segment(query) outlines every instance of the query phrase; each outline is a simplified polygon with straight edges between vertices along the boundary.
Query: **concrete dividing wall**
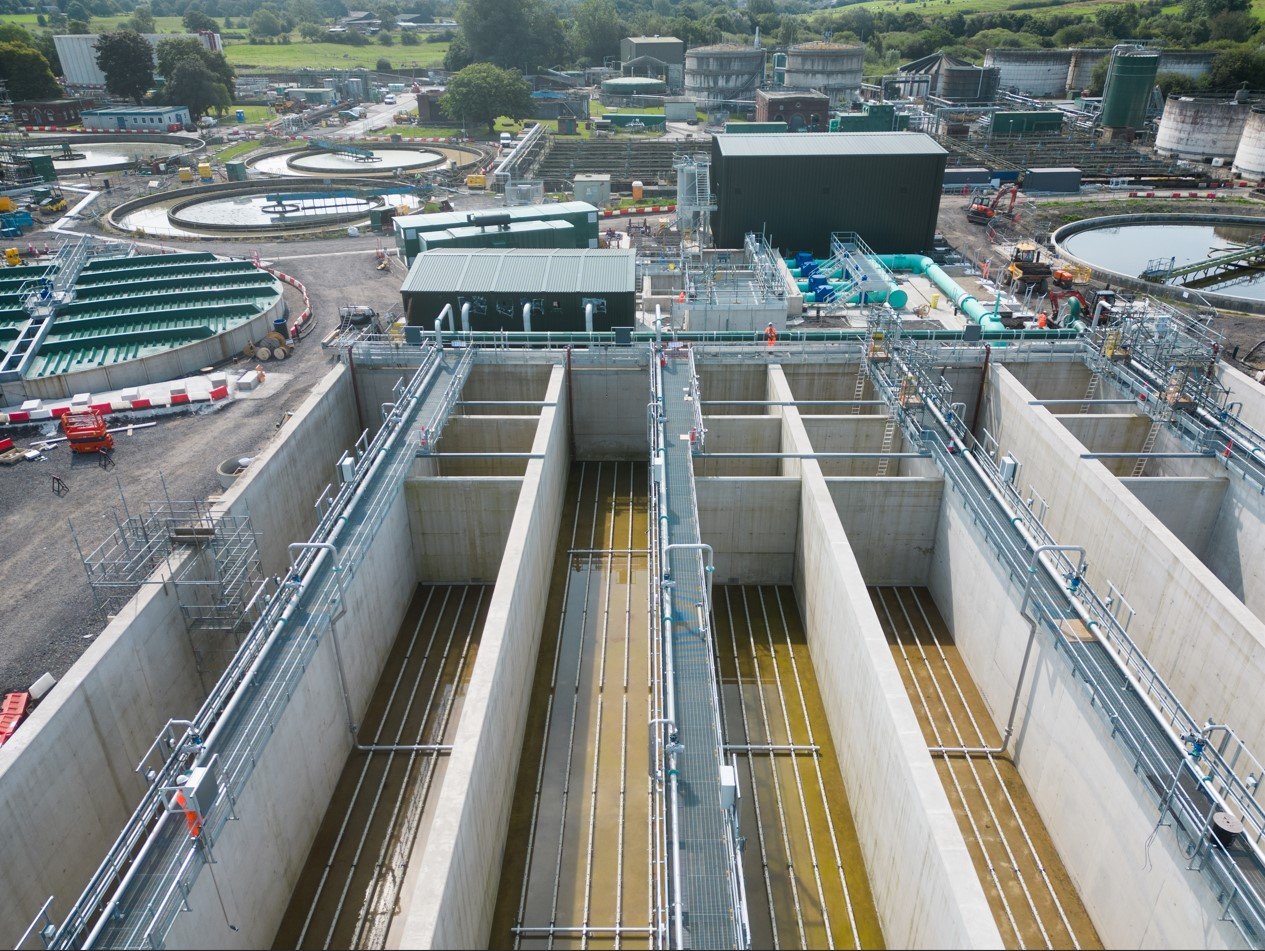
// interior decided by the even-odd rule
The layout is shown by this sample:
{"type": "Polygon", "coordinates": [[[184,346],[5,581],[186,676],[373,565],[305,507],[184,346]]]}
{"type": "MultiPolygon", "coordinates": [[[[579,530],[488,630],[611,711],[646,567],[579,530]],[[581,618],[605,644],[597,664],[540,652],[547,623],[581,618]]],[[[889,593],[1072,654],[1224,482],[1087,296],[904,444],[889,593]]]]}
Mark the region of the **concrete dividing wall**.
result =
{"type": "Polygon", "coordinates": [[[699,477],[696,481],[700,537],[713,547],[716,571],[714,580],[719,583],[764,584],[790,584],[793,577],[796,545],[799,533],[800,479],[793,477],[753,478],[741,477],[699,477]]]}
{"type": "MultiPolygon", "coordinates": [[[[1076,359],[1058,361],[1023,363],[1018,362],[1006,364],[1005,368],[1027,389],[1033,399],[1049,400],[1062,399],[1083,399],[1086,395],[1092,375],[1084,363],[1076,359]]],[[[1051,407],[1051,412],[1071,413],[1080,411],[1066,408],[1051,407]]],[[[1106,413],[1112,411],[1110,407],[1094,411],[1106,413]]],[[[1121,407],[1129,412],[1134,412],[1134,407],[1121,407]]],[[[1104,395],[1099,391],[1100,398],[1104,395]]]]}
{"type": "Polygon", "coordinates": [[[1261,556],[1265,543],[1265,497],[1257,485],[1236,474],[1227,474],[1225,492],[1206,547],[1202,551],[1203,561],[1216,576],[1260,618],[1265,619],[1265,559],[1261,556]]]}
{"type": "MultiPolygon", "coordinates": [[[[231,919],[241,931],[229,932],[209,873],[200,874],[188,900],[192,910],[177,917],[167,945],[176,948],[253,948],[270,947],[352,746],[339,691],[331,633],[327,627],[284,712],[276,720],[269,740],[236,805],[238,820],[227,823],[215,844],[216,878],[231,919]]],[[[347,610],[337,629],[353,711],[365,710],[417,583],[405,492],[399,490],[353,576],[344,578],[347,610]]]]}
{"type": "MultiPolygon", "coordinates": [[[[1101,414],[1094,412],[1087,414],[1069,414],[1056,410],[1051,410],[1056,417],[1089,452],[1137,452],[1141,450],[1152,421],[1145,414],[1101,414]]],[[[1104,464],[1111,462],[1125,465],[1130,472],[1133,467],[1133,460],[1103,460],[1104,464]]]]}
{"type": "MultiPolygon", "coordinates": [[[[1220,920],[1215,892],[1194,872],[1186,870],[1186,859],[1170,828],[1161,829],[1152,842],[1158,811],[1148,781],[1132,771],[1132,759],[1112,736],[1110,727],[1047,634],[1038,634],[1022,691],[1012,748],[1013,761],[1106,948],[1214,948],[1243,946],[1234,925],[1220,920]]],[[[930,589],[998,729],[1005,725],[1030,627],[1018,612],[1022,590],[1008,578],[953,491],[946,491],[930,576],[930,589]]],[[[1028,880],[1034,893],[1043,889],[1039,881],[1028,880]]]]}
{"type": "MultiPolygon", "coordinates": [[[[55,895],[54,916],[67,912],[140,800],[145,786],[131,771],[168,719],[191,717],[204,698],[173,584],[157,583],[170,576],[160,570],[117,615],[44,700],[16,736],[0,750],[0,834],[7,860],[0,869],[0,921],[21,923],[11,936],[14,940],[46,898],[55,895]]],[[[356,437],[354,398],[344,368],[329,372],[267,447],[222,498],[216,509],[251,515],[265,574],[281,573],[288,564],[286,544],[306,538],[315,524],[314,497],[332,477],[335,459],[356,437]]]]}
{"type": "Polygon", "coordinates": [[[1265,433],[1265,386],[1246,373],[1225,363],[1219,363],[1217,369],[1218,381],[1220,385],[1230,390],[1230,401],[1240,403],[1239,416],[1242,421],[1259,433],[1265,433]]]}
{"type": "Polygon", "coordinates": [[[492,582],[497,574],[522,485],[522,479],[515,477],[470,477],[466,478],[409,478],[405,486],[418,577],[432,583],[492,582]]]}
{"type": "MultiPolygon", "coordinates": [[[[841,416],[800,417],[814,452],[826,453],[866,452],[870,453],[882,451],[885,433],[890,417],[875,415],[847,415],[841,416]]],[[[820,469],[827,477],[864,477],[877,475],[880,462],[879,458],[824,458],[819,460],[820,469]]],[[[897,453],[905,451],[903,435],[898,426],[893,433],[890,451],[897,453]]],[[[901,474],[902,459],[891,458],[886,473],[893,476],[901,474]]]]}
{"type": "Polygon", "coordinates": [[[441,452],[530,452],[538,419],[534,416],[521,416],[482,415],[478,416],[457,416],[452,418],[445,427],[438,445],[441,452]]]}
{"type": "MultiPolygon", "coordinates": [[[[190,716],[201,702],[202,692],[173,583],[145,585],[108,625],[0,751],[0,836],[5,861],[0,862],[0,940],[11,948],[48,897],[55,896],[51,914],[59,922],[75,902],[144,793],[145,783],[132,771],[169,718],[190,716]]],[[[162,571],[154,579],[170,577],[162,571]]]]}
{"type": "Polygon", "coordinates": [[[1219,516],[1229,480],[1225,478],[1177,477],[1123,477],[1120,482],[1197,557],[1203,560],[1219,516]]]}
{"type": "MultiPolygon", "coordinates": [[[[885,941],[889,947],[930,948],[1001,948],[1002,942],[869,596],[824,477],[815,461],[802,462],[800,543],[797,547],[795,588],[827,719],[836,748],[885,941]]],[[[809,448],[808,436],[794,407],[786,407],[788,446],[809,448]]],[[[788,400],[791,392],[779,366],[769,370],[770,391],[788,400]]]]}
{"type": "Polygon", "coordinates": [[[1084,545],[1088,552],[1090,584],[1103,593],[1111,580],[1138,613],[1128,631],[1197,721],[1211,715],[1232,725],[1254,751],[1265,750],[1265,707],[1257,699],[1259,685],[1265,677],[1265,626],[1142,502],[1097,461],[1078,458],[1084,449],[1044,407],[1027,405],[1032,396],[1006,368],[993,367],[985,415],[1004,452],[1010,451],[1025,465],[1022,474],[1050,504],[1044,524],[1059,543],[1084,545]]]}
{"type": "MultiPolygon", "coordinates": [[[[697,370],[704,402],[729,400],[758,401],[767,399],[767,366],[753,362],[748,364],[698,365],[697,370]]],[[[768,412],[763,406],[713,405],[704,407],[705,414],[728,415],[759,415],[768,412]]]]}
{"type": "Polygon", "coordinates": [[[495,586],[442,787],[434,809],[434,820],[422,854],[410,859],[410,887],[405,889],[388,945],[400,948],[487,947],[531,689],[537,657],[569,467],[565,369],[558,367],[550,380],[547,400],[557,403],[542,412],[532,451],[543,456],[529,463],[495,586]]]}
{"type": "Polygon", "coordinates": [[[267,447],[223,495],[221,505],[236,515],[249,515],[258,543],[264,574],[283,574],[289,564],[287,544],[308,539],[319,518],[314,502],[325,485],[337,481],[336,462],[343,452],[353,447],[360,433],[351,376],[341,364],[325,375],[291,417],[278,431],[267,447]]]}
{"type": "Polygon", "coordinates": [[[903,477],[895,478],[826,478],[826,484],[866,585],[925,585],[935,541],[935,532],[940,513],[944,481],[940,478],[903,477]]]}
{"type": "Polygon", "coordinates": [[[571,382],[575,409],[571,423],[575,427],[572,436],[576,459],[629,460],[645,461],[649,454],[647,412],[646,408],[649,402],[649,370],[644,367],[596,368],[572,367],[571,382]]]}

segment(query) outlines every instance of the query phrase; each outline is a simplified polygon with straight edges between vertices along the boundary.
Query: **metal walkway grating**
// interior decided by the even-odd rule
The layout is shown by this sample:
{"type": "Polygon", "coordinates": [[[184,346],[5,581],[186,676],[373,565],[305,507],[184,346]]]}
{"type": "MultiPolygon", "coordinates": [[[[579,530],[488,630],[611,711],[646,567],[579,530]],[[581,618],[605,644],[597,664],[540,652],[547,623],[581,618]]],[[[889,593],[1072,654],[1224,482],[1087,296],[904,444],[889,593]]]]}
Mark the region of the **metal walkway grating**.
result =
{"type": "MultiPolygon", "coordinates": [[[[305,579],[301,587],[285,586],[270,600],[227,671],[193,722],[205,742],[204,760],[217,757],[221,787],[205,813],[201,838],[195,843],[180,820],[164,810],[157,791],[185,766],[178,751],[157,769],[153,783],[120,838],[54,939],[51,947],[162,947],[208,858],[208,850],[235,809],[238,813],[257,810],[260,804],[242,796],[250,776],[337,609],[339,586],[331,565],[306,553],[297,560],[291,574],[305,579]],[[278,637],[268,638],[275,625],[278,637]]],[[[355,576],[417,453],[420,422],[430,420],[445,400],[449,384],[462,367],[460,351],[430,352],[410,383],[400,391],[401,403],[358,461],[356,479],[344,485],[313,534],[314,542],[338,537],[341,573],[346,581],[355,576]]]]}
{"type": "MultiPolygon", "coordinates": [[[[722,762],[719,709],[705,567],[700,549],[674,549],[668,551],[667,566],[672,581],[668,604],[672,621],[672,648],[678,741],[684,748],[678,758],[678,782],[682,790],[677,835],[681,856],[680,888],[687,916],[690,948],[732,948],[740,943],[739,913],[733,896],[738,892],[728,822],[721,798],[720,769],[722,762]]],[[[697,401],[690,396],[692,360],[680,353],[669,355],[662,368],[663,406],[666,422],[664,509],[671,545],[698,545],[700,538],[691,451],[691,431],[695,428],[697,401]]]]}

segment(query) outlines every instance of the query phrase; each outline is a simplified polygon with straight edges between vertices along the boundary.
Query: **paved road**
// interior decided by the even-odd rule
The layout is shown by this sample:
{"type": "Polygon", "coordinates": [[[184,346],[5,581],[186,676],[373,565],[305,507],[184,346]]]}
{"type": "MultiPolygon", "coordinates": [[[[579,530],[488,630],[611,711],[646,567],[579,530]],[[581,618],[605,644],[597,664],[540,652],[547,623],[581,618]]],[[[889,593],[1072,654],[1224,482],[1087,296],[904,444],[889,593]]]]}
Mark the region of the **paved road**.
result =
{"type": "Polygon", "coordinates": [[[333,132],[332,138],[353,139],[372,134],[376,131],[395,125],[393,117],[395,113],[402,111],[415,113],[417,106],[416,96],[410,93],[396,93],[397,102],[393,104],[380,103],[367,106],[368,114],[364,119],[351,122],[333,132]]]}

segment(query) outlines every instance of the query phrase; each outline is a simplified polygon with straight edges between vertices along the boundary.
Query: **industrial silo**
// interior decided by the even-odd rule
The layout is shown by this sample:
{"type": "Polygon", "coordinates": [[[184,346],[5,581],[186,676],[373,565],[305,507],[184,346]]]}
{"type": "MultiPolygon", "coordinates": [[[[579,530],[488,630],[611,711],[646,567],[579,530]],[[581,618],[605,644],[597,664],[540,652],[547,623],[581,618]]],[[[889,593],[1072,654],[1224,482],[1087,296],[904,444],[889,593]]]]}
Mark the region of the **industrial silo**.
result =
{"type": "Polygon", "coordinates": [[[1101,125],[1108,130],[1135,130],[1141,128],[1145,122],[1147,104],[1155,85],[1160,55],[1158,51],[1129,46],[1118,46],[1113,51],[1103,92],[1101,125]]]}
{"type": "Polygon", "coordinates": [[[731,44],[722,44],[689,49],[685,57],[685,95],[699,102],[718,102],[730,100],[751,100],[763,79],[764,73],[765,53],[763,49],[731,44]]]}
{"type": "Polygon", "coordinates": [[[792,46],[786,52],[785,87],[796,89],[813,89],[827,94],[835,102],[851,100],[859,94],[863,71],[865,47],[857,45],[845,45],[819,41],[792,46]]]}
{"type": "Polygon", "coordinates": [[[1000,79],[1000,70],[996,67],[981,67],[955,61],[946,56],[942,61],[937,91],[940,98],[956,103],[986,103],[994,100],[998,91],[1000,79]]]}
{"type": "Polygon", "coordinates": [[[1233,99],[1217,98],[1171,97],[1166,101],[1155,142],[1155,148],[1158,153],[1196,161],[1209,161],[1219,158],[1227,160],[1234,158],[1251,110],[1251,102],[1246,95],[1236,95],[1233,99]]]}
{"type": "Polygon", "coordinates": [[[1233,162],[1233,172],[1249,178],[1265,178],[1265,107],[1258,106],[1252,108],[1246,122],[1233,162]]]}

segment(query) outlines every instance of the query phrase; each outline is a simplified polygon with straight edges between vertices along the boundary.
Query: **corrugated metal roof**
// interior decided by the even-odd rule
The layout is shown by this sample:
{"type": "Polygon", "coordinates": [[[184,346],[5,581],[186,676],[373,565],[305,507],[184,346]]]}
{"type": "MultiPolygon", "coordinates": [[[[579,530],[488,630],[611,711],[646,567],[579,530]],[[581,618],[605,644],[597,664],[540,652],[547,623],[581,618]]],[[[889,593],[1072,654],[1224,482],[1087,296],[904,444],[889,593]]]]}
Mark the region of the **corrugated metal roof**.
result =
{"type": "Polygon", "coordinates": [[[635,253],[629,249],[468,249],[442,248],[428,251],[417,256],[400,290],[405,293],[629,293],[635,291],[635,253]]]}
{"type": "Polygon", "coordinates": [[[903,132],[849,132],[839,133],[807,132],[809,133],[761,134],[727,133],[716,136],[714,140],[721,155],[727,157],[853,156],[862,155],[947,155],[947,151],[925,133],[903,132]]]}
{"type": "Polygon", "coordinates": [[[496,207],[460,211],[398,216],[393,219],[396,231],[424,226],[437,229],[444,229],[469,225],[469,216],[504,215],[515,221],[539,219],[544,214],[557,216],[581,213],[597,212],[596,207],[586,202],[573,201],[535,205],[496,207]]]}

